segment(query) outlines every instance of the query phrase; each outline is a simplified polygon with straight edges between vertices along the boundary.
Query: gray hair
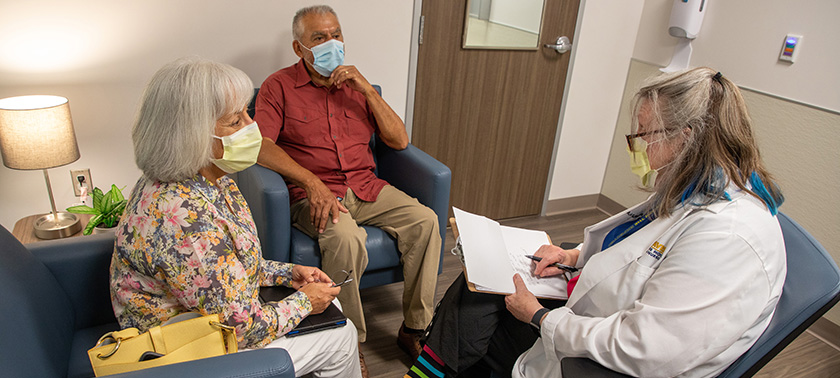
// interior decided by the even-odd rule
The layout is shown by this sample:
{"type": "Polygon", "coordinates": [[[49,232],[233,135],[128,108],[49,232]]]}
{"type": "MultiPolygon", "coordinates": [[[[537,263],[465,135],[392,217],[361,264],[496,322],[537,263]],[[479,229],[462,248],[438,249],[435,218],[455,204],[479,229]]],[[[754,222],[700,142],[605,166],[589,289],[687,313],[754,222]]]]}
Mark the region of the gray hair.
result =
{"type": "Polygon", "coordinates": [[[180,59],[167,64],[154,74],[143,94],[140,108],[132,132],[136,163],[147,178],[164,182],[178,181],[190,178],[213,161],[212,146],[216,121],[225,115],[244,108],[250,101],[253,94],[253,84],[250,78],[242,71],[229,65],[195,57],[180,59]]]}
{"type": "Polygon", "coordinates": [[[784,200],[780,190],[773,181],[772,175],[764,167],[752,130],[752,123],[744,100],[737,85],[724,76],[708,67],[701,67],[658,76],[649,81],[634,97],[632,134],[638,131],[638,114],[644,102],[648,102],[653,112],[654,122],[665,130],[663,134],[665,139],[674,141],[682,139],[681,146],[673,160],[660,174],[653,200],[654,205],[653,212],[660,216],[668,216],[670,212],[689,198],[701,205],[709,204],[725,196],[726,188],[730,183],[764,201],[772,211],[784,200]]]}
{"type": "Polygon", "coordinates": [[[336,12],[329,5],[316,5],[299,9],[294,16],[292,23],[293,39],[300,41],[303,36],[304,30],[302,23],[302,19],[309,14],[316,14],[320,15],[331,14],[338,19],[336,12]]]}

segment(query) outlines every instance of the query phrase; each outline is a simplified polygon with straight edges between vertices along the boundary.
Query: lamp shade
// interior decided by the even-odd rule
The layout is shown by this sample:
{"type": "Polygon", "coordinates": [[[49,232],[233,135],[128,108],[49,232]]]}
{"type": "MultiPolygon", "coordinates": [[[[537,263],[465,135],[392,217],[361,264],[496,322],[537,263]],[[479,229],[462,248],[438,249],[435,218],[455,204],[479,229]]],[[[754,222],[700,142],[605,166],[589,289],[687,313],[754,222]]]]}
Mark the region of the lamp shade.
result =
{"type": "Polygon", "coordinates": [[[0,99],[0,152],[5,166],[12,169],[31,170],[53,168],[71,163],[79,159],[80,155],[73,127],[68,100],[59,96],[33,95],[0,99]]]}

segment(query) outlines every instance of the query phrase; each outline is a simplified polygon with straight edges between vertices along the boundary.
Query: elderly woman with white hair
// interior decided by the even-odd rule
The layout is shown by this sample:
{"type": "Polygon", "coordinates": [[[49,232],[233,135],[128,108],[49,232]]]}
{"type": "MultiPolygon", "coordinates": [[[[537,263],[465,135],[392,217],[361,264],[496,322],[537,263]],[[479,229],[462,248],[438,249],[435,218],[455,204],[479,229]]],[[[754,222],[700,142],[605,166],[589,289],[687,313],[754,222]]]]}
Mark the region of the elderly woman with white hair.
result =
{"type": "Polygon", "coordinates": [[[144,331],[184,312],[219,314],[222,322],[235,328],[239,348],[280,347],[291,354],[297,376],[315,372],[317,376],[356,377],[361,375],[358,357],[356,329],[352,325],[293,338],[283,337],[308,315],[323,312],[341,290],[318,268],[272,261],[263,259],[255,225],[248,206],[233,180],[226,176],[255,164],[263,140],[256,124],[245,111],[253,93],[253,84],[246,74],[232,66],[196,58],[186,58],[167,64],[154,75],[144,93],[138,116],[132,131],[136,163],[144,173],[132,190],[124,215],[116,231],[116,243],[111,265],[111,297],[114,310],[121,327],[135,327],[144,331]],[[280,301],[260,303],[259,286],[281,286],[296,288],[295,293],[280,301]]]}
{"type": "Polygon", "coordinates": [[[746,107],[738,87],[720,73],[705,67],[653,77],[635,96],[631,134],[626,135],[631,170],[653,194],[645,201],[584,230],[584,243],[570,250],[547,244],[534,253],[542,259],[532,267],[534,277],[549,277],[566,273],[553,264],[560,263],[582,271],[568,282],[569,301],[552,309],[544,307],[516,274],[513,279],[517,292],[506,297],[481,295],[464,290],[461,282],[447,291],[434,318],[421,360],[406,375],[413,378],[432,370],[435,376],[486,376],[490,367],[515,377],[560,377],[560,360],[565,357],[588,357],[615,371],[642,377],[716,377],[752,345],[769,324],[779,300],[786,272],[786,251],[776,214],[784,198],[761,160],[746,107]]]}

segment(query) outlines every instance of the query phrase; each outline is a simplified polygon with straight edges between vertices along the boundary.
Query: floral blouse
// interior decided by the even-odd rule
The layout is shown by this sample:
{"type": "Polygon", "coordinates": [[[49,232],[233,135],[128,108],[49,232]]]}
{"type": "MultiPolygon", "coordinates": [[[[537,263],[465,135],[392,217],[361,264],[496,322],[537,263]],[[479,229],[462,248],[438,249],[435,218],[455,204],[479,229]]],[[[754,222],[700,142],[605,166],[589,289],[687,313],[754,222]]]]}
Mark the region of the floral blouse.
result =
{"type": "Polygon", "coordinates": [[[142,177],[137,182],[128,201],[123,218],[118,226],[110,276],[112,305],[121,328],[136,327],[142,332],[180,313],[194,311],[204,314],[218,313],[223,322],[236,328],[239,348],[254,348],[263,346],[291,330],[311,311],[311,304],[304,293],[298,292],[278,302],[259,303],[259,287],[279,285],[292,287],[292,265],[263,259],[255,226],[248,206],[233,180],[225,176],[214,184],[198,174],[190,179],[171,183],[154,182],[142,177]]]}

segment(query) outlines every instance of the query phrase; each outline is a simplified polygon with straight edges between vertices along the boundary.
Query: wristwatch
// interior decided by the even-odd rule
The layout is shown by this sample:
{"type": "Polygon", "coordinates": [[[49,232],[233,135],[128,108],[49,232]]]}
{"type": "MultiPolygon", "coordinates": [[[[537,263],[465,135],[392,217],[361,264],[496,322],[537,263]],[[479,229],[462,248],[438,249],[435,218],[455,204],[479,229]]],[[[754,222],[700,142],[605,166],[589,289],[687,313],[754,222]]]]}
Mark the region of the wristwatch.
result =
{"type": "Polygon", "coordinates": [[[545,308],[539,308],[533,316],[530,322],[530,324],[538,330],[540,330],[541,326],[540,322],[544,315],[550,311],[549,309],[545,308]]]}

